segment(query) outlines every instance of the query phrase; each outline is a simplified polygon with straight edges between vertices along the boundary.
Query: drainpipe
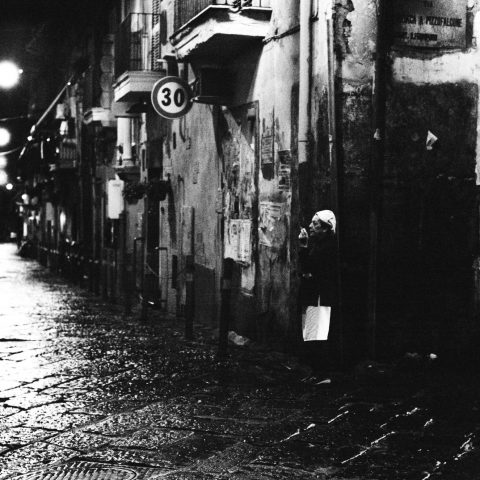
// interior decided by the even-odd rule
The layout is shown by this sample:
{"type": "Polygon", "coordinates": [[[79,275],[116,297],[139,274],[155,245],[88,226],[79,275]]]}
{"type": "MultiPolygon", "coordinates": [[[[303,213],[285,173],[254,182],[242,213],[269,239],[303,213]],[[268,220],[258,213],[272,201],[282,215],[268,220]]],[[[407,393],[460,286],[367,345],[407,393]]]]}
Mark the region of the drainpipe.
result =
{"type": "MultiPolygon", "coordinates": [[[[336,86],[337,84],[336,73],[338,66],[335,53],[334,11],[335,5],[335,0],[333,0],[325,12],[326,43],[327,45],[327,70],[328,74],[327,85],[328,109],[328,128],[329,150],[329,160],[332,179],[332,203],[334,207],[337,218],[343,218],[341,205],[343,196],[343,165],[342,156],[337,154],[337,119],[342,117],[337,115],[336,86]]],[[[336,319],[338,339],[338,358],[342,366],[344,362],[343,314],[342,275],[341,267],[342,263],[341,248],[342,232],[343,230],[341,222],[336,234],[337,248],[337,260],[338,266],[336,282],[337,284],[337,310],[336,319]]]]}
{"type": "Polygon", "coordinates": [[[299,96],[298,141],[298,160],[300,164],[307,162],[308,152],[308,147],[310,128],[310,88],[311,66],[311,22],[312,0],[300,0],[300,30],[299,63],[299,96]]]}
{"type": "Polygon", "coordinates": [[[372,146],[372,154],[369,168],[370,184],[370,216],[369,220],[370,232],[368,285],[367,324],[367,346],[370,359],[376,359],[377,298],[378,294],[378,262],[380,219],[382,203],[382,187],[384,166],[385,146],[386,100],[386,70],[388,49],[387,34],[387,13],[386,0],[378,0],[376,51],[373,99],[372,146]]]}

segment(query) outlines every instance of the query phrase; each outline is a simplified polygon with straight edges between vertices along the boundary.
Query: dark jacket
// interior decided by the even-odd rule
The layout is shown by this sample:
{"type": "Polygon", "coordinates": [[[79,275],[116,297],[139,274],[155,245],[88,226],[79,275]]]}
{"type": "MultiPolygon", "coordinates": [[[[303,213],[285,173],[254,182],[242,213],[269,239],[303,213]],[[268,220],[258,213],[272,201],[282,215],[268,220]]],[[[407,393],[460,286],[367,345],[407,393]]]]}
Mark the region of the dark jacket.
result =
{"type": "Polygon", "coordinates": [[[300,288],[300,302],[302,307],[318,305],[318,297],[320,296],[321,305],[328,306],[335,306],[337,299],[337,286],[338,266],[337,245],[336,240],[334,235],[329,235],[323,238],[319,239],[310,236],[308,248],[300,247],[299,255],[301,279],[300,288]],[[312,277],[306,278],[309,273],[312,277]]]}

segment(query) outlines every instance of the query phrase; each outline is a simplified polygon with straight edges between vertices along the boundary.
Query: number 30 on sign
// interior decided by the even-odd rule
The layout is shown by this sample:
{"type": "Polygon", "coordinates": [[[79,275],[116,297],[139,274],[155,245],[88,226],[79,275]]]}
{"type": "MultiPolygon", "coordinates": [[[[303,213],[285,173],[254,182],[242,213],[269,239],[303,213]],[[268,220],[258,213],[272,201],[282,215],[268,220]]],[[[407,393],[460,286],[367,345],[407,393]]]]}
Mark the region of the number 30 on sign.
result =
{"type": "Polygon", "coordinates": [[[157,113],[161,116],[168,119],[174,119],[179,118],[186,114],[191,109],[192,103],[192,94],[188,83],[179,77],[172,76],[168,76],[157,81],[153,87],[151,97],[153,106],[157,113]]]}

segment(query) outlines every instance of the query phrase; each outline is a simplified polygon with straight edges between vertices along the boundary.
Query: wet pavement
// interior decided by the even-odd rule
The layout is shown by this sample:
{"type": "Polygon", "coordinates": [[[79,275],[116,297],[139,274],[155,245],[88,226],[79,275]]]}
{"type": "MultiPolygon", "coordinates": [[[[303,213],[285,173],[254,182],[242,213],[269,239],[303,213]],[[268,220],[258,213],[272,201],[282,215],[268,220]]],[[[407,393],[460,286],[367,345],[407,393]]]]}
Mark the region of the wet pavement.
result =
{"type": "Polygon", "coordinates": [[[148,322],[140,323],[135,315],[125,319],[121,306],[113,305],[61,280],[33,261],[17,257],[13,245],[0,245],[0,480],[137,479],[165,478],[182,480],[353,479],[424,480],[440,478],[451,480],[480,478],[480,400],[477,376],[448,374],[427,360],[417,359],[391,367],[365,364],[350,374],[335,375],[330,385],[311,375],[309,369],[291,357],[254,346],[230,348],[229,359],[218,362],[213,330],[205,326],[195,325],[195,341],[185,341],[182,321],[151,314],[148,322]]]}

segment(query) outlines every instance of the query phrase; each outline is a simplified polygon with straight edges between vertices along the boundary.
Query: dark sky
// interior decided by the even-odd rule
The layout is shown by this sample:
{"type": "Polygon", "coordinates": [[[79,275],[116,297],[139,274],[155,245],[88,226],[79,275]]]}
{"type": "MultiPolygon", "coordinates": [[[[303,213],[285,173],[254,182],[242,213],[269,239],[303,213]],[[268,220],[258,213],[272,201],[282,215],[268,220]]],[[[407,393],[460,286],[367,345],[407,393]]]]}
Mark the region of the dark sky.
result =
{"type": "MultiPolygon", "coordinates": [[[[12,135],[11,145],[0,148],[1,152],[19,149],[24,145],[30,128],[54,98],[64,84],[66,75],[64,58],[71,47],[66,38],[70,32],[81,27],[83,21],[88,21],[92,15],[90,7],[111,0],[0,0],[0,60],[11,60],[24,70],[21,80],[15,88],[6,91],[0,89],[0,126],[8,129],[12,135]]],[[[18,152],[17,150],[8,155],[8,171],[14,175],[18,152]]]]}
{"type": "MultiPolygon", "coordinates": [[[[28,93],[26,89],[39,68],[46,68],[48,76],[48,63],[53,64],[59,55],[64,44],[62,33],[80,25],[82,21],[88,20],[91,5],[96,3],[92,0],[0,0],[0,61],[6,59],[15,61],[25,72],[21,83],[15,90],[0,93],[0,118],[26,113],[28,101],[28,93]],[[43,49],[49,43],[50,50],[43,49]],[[50,32],[45,36],[46,28],[50,32]]],[[[58,77],[54,80],[56,73],[52,71],[52,83],[58,83],[58,77]]],[[[95,0],[100,3],[108,0],[95,0]]]]}
{"type": "Polygon", "coordinates": [[[41,24],[57,22],[60,24],[70,21],[80,12],[85,9],[82,5],[87,5],[90,1],[77,0],[0,0],[0,56],[13,56],[14,58],[23,59],[24,57],[25,46],[32,34],[41,24]]]}
{"type": "Polygon", "coordinates": [[[28,46],[39,30],[42,24],[49,21],[49,19],[57,17],[59,10],[72,2],[66,1],[62,2],[55,0],[0,0],[0,60],[11,60],[17,63],[20,68],[24,69],[25,73],[19,86],[10,91],[0,91],[0,118],[26,114],[28,105],[28,87],[29,71],[32,64],[32,59],[27,50],[28,46]]]}
{"type": "Polygon", "coordinates": [[[65,75],[63,58],[70,47],[66,38],[75,28],[79,29],[83,22],[92,20],[92,6],[108,4],[112,0],[0,0],[0,61],[6,59],[15,61],[24,71],[21,82],[15,89],[7,91],[0,90],[0,119],[27,114],[28,110],[31,85],[35,89],[48,88],[52,91],[44,92],[42,104],[49,98],[55,96],[55,91],[59,90],[65,75]]]}

